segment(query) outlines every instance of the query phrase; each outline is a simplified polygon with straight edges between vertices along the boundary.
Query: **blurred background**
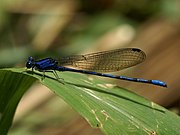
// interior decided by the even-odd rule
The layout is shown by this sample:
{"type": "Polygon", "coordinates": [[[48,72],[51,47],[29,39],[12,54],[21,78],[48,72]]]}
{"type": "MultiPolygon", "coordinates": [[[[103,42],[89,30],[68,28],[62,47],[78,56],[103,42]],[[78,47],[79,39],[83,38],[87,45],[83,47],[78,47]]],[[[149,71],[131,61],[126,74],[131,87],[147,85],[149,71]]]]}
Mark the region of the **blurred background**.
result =
{"type": "MultiPolygon", "coordinates": [[[[146,61],[132,68],[127,69],[115,74],[124,75],[141,78],[161,80],[167,82],[169,88],[163,88],[151,85],[108,79],[109,82],[133,91],[156,103],[165,107],[175,113],[180,115],[180,64],[179,60],[180,56],[180,1],[178,0],[117,0],[97,0],[93,2],[89,0],[33,0],[29,1],[25,0],[5,0],[0,2],[0,67],[25,67],[25,62],[28,56],[32,56],[38,59],[46,57],[58,57],[77,54],[83,54],[120,48],[125,47],[136,47],[142,49],[147,55],[146,61]]],[[[88,123],[69,106],[52,92],[45,87],[37,83],[25,94],[18,107],[12,128],[9,135],[62,135],[92,135],[102,135],[99,129],[92,129],[88,123]]]]}

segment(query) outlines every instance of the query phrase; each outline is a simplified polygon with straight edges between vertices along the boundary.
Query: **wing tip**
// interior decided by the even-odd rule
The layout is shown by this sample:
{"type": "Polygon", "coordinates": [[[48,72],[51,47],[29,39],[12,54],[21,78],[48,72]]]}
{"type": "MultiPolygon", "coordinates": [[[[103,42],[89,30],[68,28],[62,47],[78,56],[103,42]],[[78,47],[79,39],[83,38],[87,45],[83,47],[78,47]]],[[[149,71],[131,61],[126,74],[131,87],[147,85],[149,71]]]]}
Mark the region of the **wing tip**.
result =
{"type": "Polygon", "coordinates": [[[132,48],[132,51],[142,52],[140,51],[143,51],[137,48],[132,48]]]}

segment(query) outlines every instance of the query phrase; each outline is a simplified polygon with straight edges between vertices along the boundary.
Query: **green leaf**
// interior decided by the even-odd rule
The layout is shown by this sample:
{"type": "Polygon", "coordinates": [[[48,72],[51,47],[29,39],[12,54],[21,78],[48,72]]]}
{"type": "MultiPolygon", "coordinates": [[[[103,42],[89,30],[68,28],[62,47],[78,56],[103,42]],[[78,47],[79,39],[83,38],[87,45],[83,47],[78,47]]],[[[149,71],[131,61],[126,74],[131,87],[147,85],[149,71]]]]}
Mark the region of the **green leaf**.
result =
{"type": "Polygon", "coordinates": [[[1,87],[0,92],[0,109],[1,113],[0,122],[0,129],[1,135],[5,134],[9,128],[11,124],[12,118],[16,107],[20,99],[24,93],[30,86],[34,82],[37,80],[41,83],[49,88],[59,96],[71,106],[85,118],[89,122],[92,127],[100,128],[105,134],[110,135],[118,135],[153,134],[171,135],[180,134],[180,118],[176,115],[162,107],[135,94],[129,91],[119,87],[102,82],[99,78],[96,79],[82,74],[67,72],[59,72],[58,75],[64,79],[57,80],[52,73],[46,73],[45,77],[46,78],[42,79],[42,73],[37,71],[33,72],[30,71],[26,72],[21,72],[26,70],[24,69],[2,69],[0,72],[0,81],[1,87]]]}
{"type": "Polygon", "coordinates": [[[27,75],[25,75],[19,72],[13,72],[9,70],[0,70],[0,134],[2,135],[6,135],[12,123],[12,120],[17,106],[20,100],[23,95],[27,90],[36,80],[36,79],[27,75]]]}

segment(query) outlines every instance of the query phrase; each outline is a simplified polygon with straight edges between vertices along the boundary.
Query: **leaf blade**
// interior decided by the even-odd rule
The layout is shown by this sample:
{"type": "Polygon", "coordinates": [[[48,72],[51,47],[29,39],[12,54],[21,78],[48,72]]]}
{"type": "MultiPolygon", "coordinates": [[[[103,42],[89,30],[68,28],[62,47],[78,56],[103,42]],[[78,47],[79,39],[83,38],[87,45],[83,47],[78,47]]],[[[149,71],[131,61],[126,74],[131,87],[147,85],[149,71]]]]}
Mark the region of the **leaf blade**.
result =
{"type": "Polygon", "coordinates": [[[13,72],[6,70],[0,70],[0,115],[1,113],[0,120],[0,131],[1,135],[6,135],[12,123],[12,120],[17,106],[20,100],[23,95],[32,84],[34,83],[35,79],[26,75],[20,74],[22,73],[13,72]]]}
{"type": "MultiPolygon", "coordinates": [[[[84,117],[91,125],[93,127],[100,128],[105,134],[110,135],[116,135],[123,134],[121,135],[132,134],[164,134],[162,135],[171,134],[179,134],[180,130],[179,131],[180,118],[166,109],[131,92],[113,85],[108,84],[97,79],[89,78],[85,75],[74,73],[67,72],[59,73],[64,80],[59,81],[50,73],[46,73],[46,76],[44,80],[42,80],[42,74],[38,72],[30,72],[26,73],[22,73],[38,79],[41,83],[49,88],[53,91],[84,117]]],[[[22,72],[23,69],[10,69],[14,72],[22,72]]]]}

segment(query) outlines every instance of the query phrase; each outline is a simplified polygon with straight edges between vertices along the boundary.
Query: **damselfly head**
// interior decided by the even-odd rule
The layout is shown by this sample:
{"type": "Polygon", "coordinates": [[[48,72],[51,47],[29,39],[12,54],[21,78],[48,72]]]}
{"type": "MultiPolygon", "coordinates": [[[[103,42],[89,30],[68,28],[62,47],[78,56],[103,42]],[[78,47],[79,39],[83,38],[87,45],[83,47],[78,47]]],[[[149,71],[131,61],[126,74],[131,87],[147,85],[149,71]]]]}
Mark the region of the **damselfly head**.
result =
{"type": "Polygon", "coordinates": [[[27,61],[26,64],[27,69],[28,68],[32,68],[34,65],[34,61],[33,57],[30,56],[27,61]]]}

